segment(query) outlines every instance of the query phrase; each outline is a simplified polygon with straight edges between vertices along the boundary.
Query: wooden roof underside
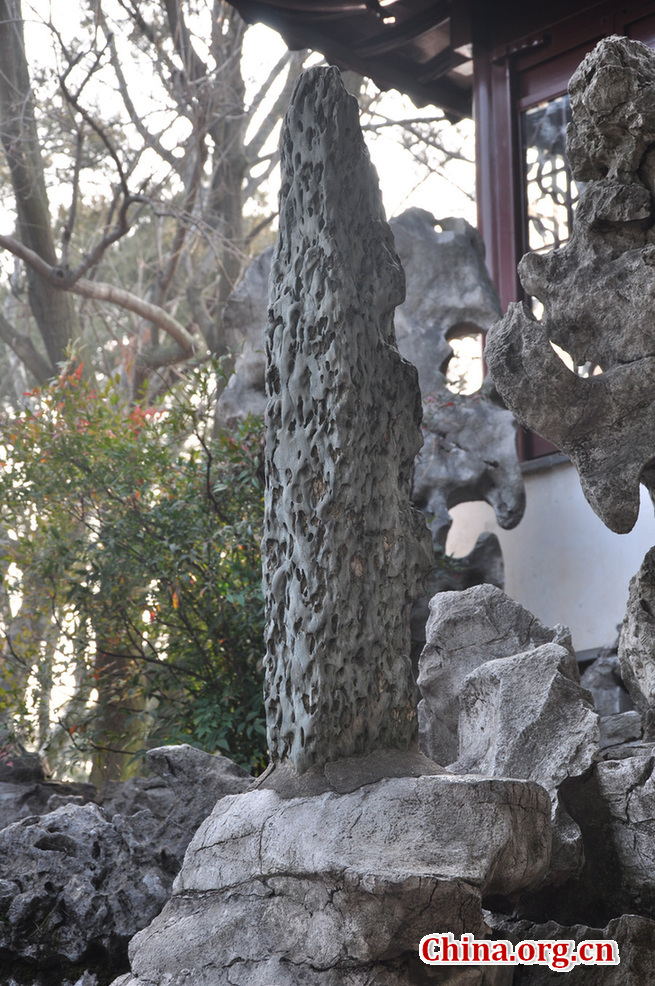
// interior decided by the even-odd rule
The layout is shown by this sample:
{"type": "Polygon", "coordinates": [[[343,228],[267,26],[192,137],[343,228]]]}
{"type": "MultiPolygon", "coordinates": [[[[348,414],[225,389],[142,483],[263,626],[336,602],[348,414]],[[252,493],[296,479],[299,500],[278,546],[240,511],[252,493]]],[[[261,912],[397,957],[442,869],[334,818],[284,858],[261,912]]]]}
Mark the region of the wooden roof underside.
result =
{"type": "Polygon", "coordinates": [[[471,115],[472,85],[472,54],[465,16],[469,4],[464,0],[349,0],[229,0],[248,23],[261,22],[277,30],[291,49],[308,47],[319,51],[333,64],[356,71],[370,78],[383,90],[394,88],[409,94],[418,106],[435,103],[451,118],[460,119],[471,115]]]}
{"type": "Polygon", "coordinates": [[[473,50],[492,52],[494,58],[538,44],[547,43],[549,24],[562,23],[584,11],[593,19],[600,7],[612,7],[611,0],[548,0],[547,4],[531,3],[527,0],[229,0],[248,23],[261,22],[277,30],[291,49],[310,48],[321,52],[329,62],[345,69],[352,69],[370,78],[383,90],[395,88],[410,95],[417,105],[436,104],[452,121],[471,116],[473,88],[473,50]]]}

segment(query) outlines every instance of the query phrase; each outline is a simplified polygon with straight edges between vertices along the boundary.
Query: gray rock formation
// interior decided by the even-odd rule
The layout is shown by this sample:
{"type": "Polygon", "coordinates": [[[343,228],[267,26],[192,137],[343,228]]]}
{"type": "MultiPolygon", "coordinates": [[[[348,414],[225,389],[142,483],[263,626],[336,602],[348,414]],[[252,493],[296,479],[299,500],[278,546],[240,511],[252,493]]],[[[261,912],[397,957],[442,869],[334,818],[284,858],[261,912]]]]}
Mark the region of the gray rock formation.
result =
{"type": "Polygon", "coordinates": [[[405,301],[396,311],[396,332],[399,348],[403,355],[417,366],[421,390],[424,396],[442,390],[443,376],[453,352],[447,340],[457,335],[484,334],[499,317],[501,310],[497,292],[486,269],[484,244],[478,231],[463,219],[449,218],[439,220],[423,209],[411,208],[390,221],[396,248],[407,277],[407,293],[405,301]]]}
{"type": "Polygon", "coordinates": [[[416,370],[397,352],[392,315],[404,296],[404,277],[383,212],[377,180],[359,130],[356,101],[345,93],[337,70],[303,76],[283,128],[279,237],[271,274],[271,306],[268,336],[267,479],[265,525],[262,556],[267,613],[266,702],[269,748],[273,762],[289,761],[299,773],[328,761],[385,747],[408,749],[416,739],[416,701],[410,662],[409,611],[431,566],[431,551],[423,517],[409,506],[411,467],[421,444],[421,407],[416,370]]]}
{"type": "Polygon", "coordinates": [[[580,687],[576,668],[572,665],[570,649],[551,642],[513,656],[486,661],[468,675],[462,684],[458,725],[459,759],[448,768],[454,773],[520,778],[538,782],[548,791],[552,802],[553,846],[549,879],[559,882],[580,875],[584,861],[581,831],[568,814],[560,798],[559,789],[563,782],[582,775],[592,766],[599,744],[599,720],[592,703],[592,697],[580,687]]]}
{"type": "Polygon", "coordinates": [[[347,794],[327,793],[313,797],[284,800],[274,791],[259,791],[220,803],[192,842],[172,901],[147,931],[136,937],[131,947],[132,975],[117,983],[133,986],[156,984],[207,986],[365,986],[370,983],[408,986],[417,981],[411,967],[423,926],[484,933],[480,895],[512,893],[539,880],[548,856],[549,808],[547,796],[537,785],[443,777],[385,779],[347,794]]]}
{"type": "Polygon", "coordinates": [[[523,304],[515,304],[489,334],[485,355],[497,388],[517,418],[557,445],[577,466],[583,491],[595,511],[611,530],[621,533],[631,530],[638,516],[640,480],[653,492],[655,486],[652,462],[655,439],[652,394],[655,383],[655,277],[655,234],[651,219],[655,186],[655,111],[652,97],[655,90],[655,52],[639,42],[613,36],[600,42],[582,63],[570,81],[572,115],[568,151],[574,178],[589,182],[579,199],[570,240],[560,249],[544,255],[528,254],[518,268],[524,289],[544,304],[544,314],[538,322],[523,304]],[[586,377],[569,370],[552,348],[551,341],[571,355],[575,367],[588,363],[603,371],[586,377]]]}
{"type": "Polygon", "coordinates": [[[0,782],[0,830],[21,819],[43,814],[67,803],[82,804],[95,800],[96,790],[93,785],[81,783],[63,783],[46,781],[17,783],[13,782],[0,782]]]}
{"type": "Polygon", "coordinates": [[[126,819],[116,815],[110,822],[97,805],[67,805],[43,816],[24,819],[0,831],[0,947],[21,958],[45,963],[59,960],[78,963],[93,945],[111,954],[124,947],[130,937],[156,915],[169,897],[174,877],[174,869],[165,870],[157,857],[156,836],[157,820],[146,810],[126,819]]]}
{"type": "Polygon", "coordinates": [[[109,818],[118,815],[128,818],[139,811],[147,810],[161,823],[157,830],[158,856],[177,872],[181,864],[190,839],[220,798],[248,790],[253,785],[253,778],[242,768],[223,755],[212,755],[186,744],[155,748],[147,752],[146,761],[151,775],[107,785],[100,793],[98,801],[109,818]]]}
{"type": "MultiPolygon", "coordinates": [[[[430,606],[430,615],[426,630],[427,642],[420,659],[418,683],[422,698],[419,709],[421,747],[430,758],[444,766],[457,760],[459,750],[458,737],[459,699],[466,676],[488,660],[513,656],[553,641],[570,649],[569,633],[562,627],[548,628],[530,613],[494,586],[480,585],[461,592],[446,592],[433,597],[430,606]]],[[[570,677],[576,676],[575,657],[570,653],[570,677]]]]}
{"type": "MultiPolygon", "coordinates": [[[[462,219],[437,219],[425,210],[412,208],[390,221],[397,252],[406,275],[406,296],[395,313],[397,346],[401,354],[417,366],[424,403],[424,446],[416,461],[413,485],[413,501],[428,515],[435,548],[442,551],[451,522],[449,508],[470,500],[485,500],[493,506],[500,527],[511,529],[521,520],[525,505],[524,487],[515,448],[516,428],[511,414],[488,398],[486,391],[466,396],[453,394],[447,387],[442,373],[453,353],[447,339],[458,334],[485,333],[501,314],[497,294],[484,264],[484,247],[479,233],[462,219]]],[[[218,419],[229,428],[249,413],[262,414],[266,405],[264,336],[268,301],[267,277],[272,255],[271,247],[258,256],[226,303],[223,318],[230,342],[239,352],[234,373],[219,400],[218,419]]],[[[479,578],[479,559],[461,565],[470,572],[469,585],[476,571],[479,580],[498,584],[499,553],[479,578]]]]}
{"type": "Polygon", "coordinates": [[[413,484],[413,501],[427,514],[435,548],[443,550],[452,521],[448,510],[461,503],[485,499],[494,509],[498,525],[505,529],[513,529],[522,518],[525,507],[525,492],[516,450],[516,429],[512,415],[489,400],[484,392],[466,396],[453,394],[442,385],[439,389],[434,389],[425,396],[423,429],[424,446],[416,461],[413,484]]]}
{"type": "MultiPolygon", "coordinates": [[[[171,893],[174,878],[180,867],[190,839],[221,797],[247,790],[254,780],[238,766],[223,756],[212,756],[187,745],[157,748],[146,754],[151,769],[160,775],[107,786],[99,796],[103,805],[73,803],[53,809],[55,800],[66,797],[66,786],[42,782],[34,794],[35,784],[0,784],[0,797],[4,788],[23,788],[21,811],[33,804],[42,811],[17,820],[0,831],[0,949],[5,949],[13,964],[23,963],[21,976],[31,976],[30,968],[64,962],[61,983],[66,982],[65,963],[79,963],[91,952],[102,965],[124,959],[127,941],[159,912],[171,893]],[[50,798],[45,804],[42,788],[50,798]]],[[[79,785],[84,794],[95,793],[92,785],[79,785]]],[[[61,982],[52,971],[50,983],[61,982]]]]}
{"type": "Polygon", "coordinates": [[[640,740],[643,735],[643,726],[639,714],[636,710],[632,710],[603,717],[599,719],[600,731],[599,749],[603,751],[611,748],[640,740]]]}
{"type": "MultiPolygon", "coordinates": [[[[655,921],[633,914],[625,914],[609,922],[605,928],[590,927],[582,924],[566,927],[551,921],[536,925],[526,921],[512,921],[498,915],[489,915],[488,920],[495,938],[504,938],[515,944],[525,940],[573,941],[574,947],[583,941],[616,941],[621,959],[619,965],[597,965],[572,967],[566,972],[564,980],[568,986],[640,986],[655,981],[655,951],[652,944],[655,939],[655,921]]],[[[544,966],[517,966],[514,977],[514,986],[550,986],[560,974],[544,966]]]]}
{"type": "Polygon", "coordinates": [[[596,710],[601,717],[611,716],[633,710],[634,704],[623,682],[619,658],[617,654],[603,654],[589,665],[581,675],[580,683],[586,689],[592,693],[596,710]]]}
{"type": "Polygon", "coordinates": [[[268,303],[268,285],[273,252],[273,247],[269,247],[253,260],[242,279],[230,295],[223,309],[222,317],[227,346],[237,354],[233,372],[220,396],[217,407],[217,417],[223,427],[232,428],[250,414],[261,416],[265,412],[267,400],[265,384],[266,359],[265,344],[265,333],[268,303]]]}
{"type": "Polygon", "coordinates": [[[282,132],[283,162],[280,239],[272,275],[272,318],[268,349],[267,523],[263,551],[269,622],[267,698],[273,764],[251,791],[222,801],[195,835],[169,904],[151,926],[134,939],[130,952],[132,972],[115,986],[285,986],[409,986],[415,981],[420,926],[483,932],[482,895],[509,899],[540,882],[549,865],[551,800],[541,786],[523,781],[449,776],[419,754],[416,745],[407,631],[411,594],[430,551],[429,534],[409,508],[409,472],[416,449],[420,409],[415,373],[393,345],[393,307],[402,295],[400,274],[357,123],[356,105],[332,68],[311,70],[298,80],[282,132]]]}
{"type": "Polygon", "coordinates": [[[646,555],[639,571],[630,582],[628,602],[619,640],[619,656],[622,678],[639,712],[645,717],[655,706],[655,548],[651,548],[646,555]]]}
{"type": "Polygon", "coordinates": [[[609,816],[610,848],[618,861],[620,872],[620,884],[616,895],[620,904],[624,907],[654,916],[655,881],[655,751],[652,747],[639,755],[619,760],[607,760],[597,764],[596,772],[601,801],[609,816]]]}
{"type": "Polygon", "coordinates": [[[18,742],[10,738],[5,728],[0,725],[0,829],[21,819],[41,814],[67,803],[83,804],[96,798],[95,785],[84,783],[65,783],[46,780],[45,768],[38,754],[29,752],[18,742]]]}
{"type": "MultiPolygon", "coordinates": [[[[484,334],[501,315],[500,302],[484,262],[484,245],[479,233],[464,220],[453,218],[437,219],[425,209],[411,208],[389,221],[394,238],[394,245],[406,276],[406,295],[395,311],[396,340],[401,354],[417,366],[423,396],[444,391],[444,371],[453,353],[447,339],[457,335],[484,334]]],[[[218,414],[222,425],[230,427],[250,413],[263,414],[266,404],[265,381],[265,333],[269,297],[268,280],[273,251],[272,246],[257,257],[228,299],[222,314],[228,345],[238,353],[234,372],[219,400],[218,414]]]]}

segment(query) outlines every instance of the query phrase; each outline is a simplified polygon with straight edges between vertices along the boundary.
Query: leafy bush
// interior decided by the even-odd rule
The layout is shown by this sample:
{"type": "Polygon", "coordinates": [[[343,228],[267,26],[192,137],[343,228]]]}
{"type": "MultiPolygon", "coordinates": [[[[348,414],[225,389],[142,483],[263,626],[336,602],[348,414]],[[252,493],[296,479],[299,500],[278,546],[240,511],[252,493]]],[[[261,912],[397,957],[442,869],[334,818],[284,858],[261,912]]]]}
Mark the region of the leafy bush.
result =
{"type": "Polygon", "coordinates": [[[127,755],[155,744],[187,741],[212,752],[221,751],[246,767],[261,768],[266,752],[262,697],[263,606],[259,547],[263,514],[262,423],[251,419],[235,435],[211,438],[208,417],[216,371],[194,370],[162,410],[125,405],[116,378],[98,389],[84,378],[81,365],[46,388],[26,395],[30,407],[6,425],[0,484],[0,560],[5,570],[5,659],[0,669],[0,699],[17,732],[39,746],[61,774],[72,760],[93,762],[96,781],[126,773],[127,755]]]}

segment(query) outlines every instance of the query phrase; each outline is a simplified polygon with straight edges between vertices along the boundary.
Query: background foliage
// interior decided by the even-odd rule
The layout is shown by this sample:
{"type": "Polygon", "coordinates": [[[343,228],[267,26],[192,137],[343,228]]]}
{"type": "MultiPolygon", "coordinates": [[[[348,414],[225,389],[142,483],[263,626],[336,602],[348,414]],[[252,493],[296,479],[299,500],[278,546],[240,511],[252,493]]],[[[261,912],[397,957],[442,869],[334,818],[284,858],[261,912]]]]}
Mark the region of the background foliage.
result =
{"type": "MultiPolygon", "coordinates": [[[[241,342],[224,322],[225,302],[250,260],[274,236],[279,126],[298,73],[317,53],[282,51],[256,80],[250,77],[247,27],[226,0],[0,0],[0,459],[0,718],[49,759],[56,776],[92,766],[92,780],[103,781],[134,769],[133,754],[154,743],[188,740],[258,768],[265,754],[259,662],[262,644],[259,541],[262,508],[260,423],[250,422],[241,433],[226,437],[211,426],[215,400],[241,342]]],[[[404,149],[403,175],[417,184],[454,161],[461,168],[466,138],[433,107],[419,111],[405,100],[397,115],[370,82],[348,72],[347,84],[359,97],[363,127],[375,150],[395,133],[404,149]]]]}
{"type": "Polygon", "coordinates": [[[94,763],[94,779],[116,776],[125,765],[125,753],[163,742],[189,741],[209,751],[224,752],[246,767],[261,767],[265,757],[261,670],[263,609],[259,544],[263,513],[262,422],[251,419],[236,434],[210,437],[207,413],[213,402],[215,367],[188,370],[184,384],[159,409],[125,404],[117,377],[97,388],[84,377],[80,362],[75,369],[29,395],[29,406],[6,425],[0,485],[1,561],[8,576],[4,604],[8,631],[0,682],[0,702],[12,711],[15,728],[38,746],[61,772],[73,758],[94,763]],[[9,613],[12,595],[27,607],[25,625],[9,613]]]}

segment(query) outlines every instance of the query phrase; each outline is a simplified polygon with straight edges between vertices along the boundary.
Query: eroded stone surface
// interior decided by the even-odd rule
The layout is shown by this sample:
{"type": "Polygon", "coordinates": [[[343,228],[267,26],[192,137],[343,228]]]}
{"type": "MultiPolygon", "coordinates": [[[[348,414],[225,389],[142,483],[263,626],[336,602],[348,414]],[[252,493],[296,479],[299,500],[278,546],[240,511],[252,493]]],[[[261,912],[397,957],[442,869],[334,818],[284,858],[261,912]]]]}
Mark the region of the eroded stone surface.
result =
{"type": "Polygon", "coordinates": [[[276,986],[336,986],[377,982],[398,986],[413,983],[410,961],[426,928],[440,927],[458,934],[465,930],[484,931],[480,902],[482,893],[511,894],[537,881],[547,865],[550,831],[548,797],[539,786],[518,782],[441,776],[385,779],[347,794],[328,793],[310,798],[281,799],[275,792],[262,790],[222,801],[192,842],[171,903],[146,932],[138,936],[131,947],[132,977],[126,983],[208,986],[275,982],[276,986]]]}
{"type": "Polygon", "coordinates": [[[157,821],[150,812],[142,811],[128,820],[116,815],[110,822],[97,805],[67,805],[41,817],[29,818],[9,826],[0,832],[0,870],[2,877],[0,888],[0,947],[19,957],[42,961],[65,960],[78,962],[92,945],[104,948],[110,953],[124,947],[128,939],[156,915],[170,895],[176,867],[165,869],[157,855],[156,836],[157,821]]]}
{"type": "Polygon", "coordinates": [[[604,928],[592,927],[581,924],[566,927],[553,921],[540,924],[533,924],[527,921],[511,921],[499,915],[489,915],[488,921],[492,928],[494,937],[507,939],[515,945],[524,940],[572,941],[574,949],[583,941],[615,941],[618,946],[620,963],[616,965],[606,965],[574,966],[564,973],[551,971],[547,966],[518,966],[515,970],[514,986],[549,986],[563,976],[567,986],[640,986],[655,981],[655,951],[653,947],[655,932],[655,922],[639,915],[628,913],[612,920],[604,928]]]}
{"type": "Polygon", "coordinates": [[[638,710],[645,716],[655,705],[655,548],[652,548],[646,555],[639,571],[630,582],[628,602],[619,640],[619,656],[622,678],[638,710]]]}
{"type": "Polygon", "coordinates": [[[396,332],[399,348],[403,355],[417,366],[421,390],[424,396],[440,391],[443,385],[443,376],[452,353],[448,338],[458,334],[485,333],[502,313],[498,296],[485,265],[483,241],[478,231],[464,220],[455,218],[437,219],[425,209],[411,208],[390,221],[396,248],[405,271],[407,282],[406,299],[396,312],[396,332]]]}
{"type": "Polygon", "coordinates": [[[622,905],[654,915],[653,901],[655,893],[655,754],[652,747],[639,755],[619,760],[607,760],[597,764],[596,771],[600,796],[609,813],[612,846],[620,866],[622,905]]]}
{"type": "MultiPolygon", "coordinates": [[[[420,659],[418,682],[422,697],[419,707],[421,746],[425,753],[438,763],[448,765],[458,758],[458,741],[459,698],[465,678],[481,664],[495,658],[509,657],[554,641],[570,647],[568,632],[563,627],[549,628],[499,589],[489,585],[482,585],[460,592],[439,593],[430,603],[430,615],[426,629],[426,645],[420,659]]],[[[574,678],[577,668],[571,650],[570,673],[574,678]]]]}
{"type": "MultiPolygon", "coordinates": [[[[254,780],[236,764],[221,756],[215,757],[186,745],[157,748],[147,754],[150,767],[161,776],[136,778],[122,784],[110,784],[99,794],[103,807],[78,802],[96,792],[92,785],[36,784],[0,784],[0,799],[4,788],[16,789],[5,807],[19,808],[19,815],[0,834],[0,946],[14,963],[63,963],[60,972],[50,978],[54,986],[77,981],[67,979],[69,963],[79,963],[89,952],[95,956],[89,963],[97,969],[103,949],[114,964],[125,959],[127,941],[159,912],[171,893],[173,882],[193,834],[221,797],[247,790],[254,780]],[[32,805],[39,810],[22,819],[22,813],[32,805]]],[[[20,975],[30,976],[28,964],[20,975]]]]}
{"type": "MultiPolygon", "coordinates": [[[[525,491],[515,448],[516,428],[512,415],[489,398],[486,391],[464,396],[453,394],[445,385],[444,370],[453,353],[447,339],[453,334],[485,333],[501,314],[497,294],[484,264],[484,247],[479,233],[462,219],[438,219],[423,209],[411,208],[389,222],[406,279],[405,300],[395,311],[397,345],[401,354],[417,366],[424,405],[423,431],[425,444],[415,463],[412,500],[429,515],[434,547],[443,550],[451,520],[448,509],[468,500],[486,500],[494,508],[499,526],[510,529],[520,521],[525,507],[525,491]]],[[[268,303],[267,277],[273,251],[271,247],[256,258],[224,308],[223,319],[232,345],[239,351],[234,372],[218,403],[218,416],[223,425],[231,426],[249,413],[262,414],[266,405],[264,336],[268,303]]],[[[476,580],[498,584],[498,566],[494,564],[476,580]]]]}
{"type": "Polygon", "coordinates": [[[487,501],[494,509],[499,526],[507,530],[515,527],[522,518],[525,507],[525,492],[516,450],[516,426],[511,413],[495,404],[482,392],[470,395],[455,395],[444,386],[435,385],[425,398],[423,428],[424,444],[415,466],[412,495],[414,502],[427,514],[435,548],[443,550],[452,521],[448,510],[461,503],[479,500],[487,501]]]}
{"type": "Polygon", "coordinates": [[[404,278],[383,211],[376,176],[361,136],[356,100],[347,93],[336,69],[308,71],[297,83],[281,136],[280,231],[271,273],[271,305],[267,344],[267,479],[263,566],[267,613],[266,700],[269,747],[273,763],[289,759],[300,774],[315,764],[384,747],[408,748],[417,741],[416,697],[410,662],[409,611],[430,568],[429,536],[422,515],[409,505],[411,466],[421,443],[421,406],[416,370],[397,352],[392,314],[404,296],[404,278]]]}
{"type": "Polygon", "coordinates": [[[225,427],[231,428],[250,414],[261,416],[265,412],[267,400],[265,386],[266,361],[265,338],[269,292],[268,287],[273,247],[269,247],[253,260],[242,279],[230,295],[224,308],[222,318],[228,346],[238,353],[232,374],[218,401],[217,414],[220,423],[225,427]]]}
{"type": "Polygon", "coordinates": [[[561,880],[579,875],[584,859],[581,833],[560,802],[559,787],[565,780],[583,775],[592,765],[599,743],[599,723],[590,694],[582,689],[572,672],[571,651],[557,643],[546,643],[528,652],[485,662],[466,676],[461,689],[458,733],[459,759],[448,768],[453,772],[528,779],[543,785],[550,795],[553,815],[553,854],[550,879],[561,880]]]}
{"type": "Polygon", "coordinates": [[[579,200],[570,239],[564,247],[545,255],[528,254],[518,268],[524,289],[545,305],[540,322],[521,304],[511,305],[504,319],[490,331],[485,355],[497,388],[516,417],[567,453],[578,469],[583,493],[607,527],[621,534],[632,529],[638,514],[640,480],[653,491],[652,457],[655,444],[655,418],[652,412],[652,394],[655,383],[655,321],[648,313],[655,309],[655,234],[651,220],[655,174],[652,95],[655,90],[655,52],[639,42],[613,36],[600,42],[581,64],[569,83],[573,121],[569,133],[569,155],[574,177],[589,182],[579,200]],[[604,372],[584,377],[567,368],[551,347],[551,341],[570,354],[576,367],[590,362],[604,372]]]}

